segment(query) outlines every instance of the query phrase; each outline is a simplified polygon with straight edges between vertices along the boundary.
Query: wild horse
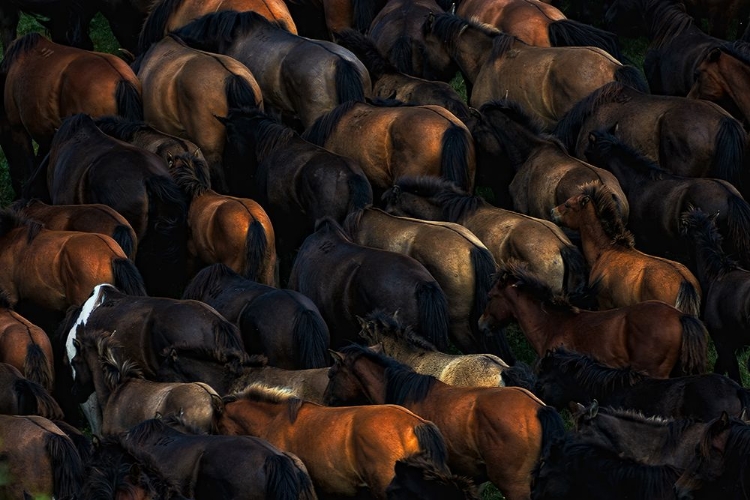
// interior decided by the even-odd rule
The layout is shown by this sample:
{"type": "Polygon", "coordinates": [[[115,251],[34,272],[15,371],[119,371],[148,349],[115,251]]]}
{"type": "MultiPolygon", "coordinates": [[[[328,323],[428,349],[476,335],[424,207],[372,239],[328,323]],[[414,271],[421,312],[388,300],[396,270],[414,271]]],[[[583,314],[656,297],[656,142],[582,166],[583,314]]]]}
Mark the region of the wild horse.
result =
{"type": "Polygon", "coordinates": [[[0,414],[7,415],[37,415],[54,420],[63,419],[63,412],[58,404],[43,386],[24,377],[16,367],[0,361],[0,414]]]}

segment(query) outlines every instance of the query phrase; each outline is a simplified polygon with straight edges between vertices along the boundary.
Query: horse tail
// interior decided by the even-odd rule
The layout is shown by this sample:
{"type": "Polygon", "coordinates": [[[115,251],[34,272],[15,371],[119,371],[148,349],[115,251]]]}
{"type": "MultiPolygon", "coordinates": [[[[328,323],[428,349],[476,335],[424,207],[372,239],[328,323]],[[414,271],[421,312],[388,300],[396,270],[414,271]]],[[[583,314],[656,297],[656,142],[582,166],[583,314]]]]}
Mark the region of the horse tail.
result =
{"type": "Polygon", "coordinates": [[[484,352],[495,355],[501,358],[504,362],[510,366],[515,366],[517,361],[513,353],[504,330],[506,329],[502,328],[497,331],[493,331],[481,332],[484,346],[484,352]]]}
{"type": "Polygon", "coordinates": [[[711,166],[712,176],[726,180],[734,185],[744,195],[750,193],[749,186],[744,186],[742,177],[745,150],[747,139],[747,135],[739,121],[731,117],[726,116],[721,119],[715,139],[714,155],[711,166]]]}
{"type": "Polygon", "coordinates": [[[569,293],[578,294],[584,293],[587,283],[587,265],[584,257],[577,247],[566,243],[560,249],[561,258],[563,263],[564,271],[563,286],[563,290],[569,293]]]}
{"type": "Polygon", "coordinates": [[[563,439],[566,431],[564,423],[560,415],[553,406],[542,405],[537,409],[537,417],[542,428],[542,440],[539,458],[546,457],[550,448],[556,441],[563,439]]]}
{"type": "Polygon", "coordinates": [[[376,13],[376,9],[374,0],[353,0],[354,16],[354,28],[361,33],[364,33],[368,31],[376,13]]]}
{"type": "Polygon", "coordinates": [[[138,44],[138,51],[142,54],[148,50],[151,45],[161,40],[165,35],[168,20],[182,2],[182,0],[159,0],[153,5],[140,33],[138,44]]]}
{"type": "Polygon", "coordinates": [[[28,346],[26,355],[23,367],[24,371],[24,375],[27,379],[40,385],[47,391],[52,391],[54,378],[53,372],[50,366],[52,360],[48,359],[45,353],[38,344],[34,343],[28,346]]]}
{"type": "Polygon", "coordinates": [[[135,296],[147,296],[143,279],[140,273],[133,262],[129,259],[125,258],[118,258],[113,260],[112,265],[112,269],[114,277],[114,286],[123,293],[135,296]]]}
{"type": "Polygon", "coordinates": [[[214,322],[213,329],[215,347],[222,350],[234,350],[244,352],[244,346],[236,326],[222,317],[220,317],[214,322]]]}
{"type": "Polygon", "coordinates": [[[15,381],[13,385],[13,391],[17,397],[19,412],[23,415],[39,415],[51,420],[57,420],[62,419],[64,415],[62,410],[56,400],[39,384],[33,381],[21,378],[15,381]]]}
{"type": "Polygon", "coordinates": [[[650,92],[648,84],[642,73],[636,67],[629,65],[622,65],[615,70],[614,79],[617,82],[630,87],[640,92],[648,94],[650,92]]]}
{"type": "Polygon", "coordinates": [[[143,104],[141,94],[137,87],[130,81],[122,78],[118,83],[116,89],[115,96],[117,107],[117,114],[132,121],[144,121],[143,104]]]}
{"type": "Polygon", "coordinates": [[[347,184],[349,192],[349,196],[348,213],[363,209],[373,204],[373,198],[372,187],[367,177],[360,173],[352,171],[350,172],[347,180],[347,184]]]}
{"type": "Polygon", "coordinates": [[[617,37],[615,34],[572,19],[562,19],[548,24],[548,33],[551,46],[555,47],[572,46],[591,46],[601,48],[617,59],[621,59],[621,55],[617,37]]]}
{"type": "Polygon", "coordinates": [[[452,123],[443,135],[441,146],[441,171],[443,177],[453,182],[464,190],[470,190],[473,179],[470,178],[470,158],[472,157],[471,150],[473,147],[473,140],[470,134],[460,127],[452,123]]]}
{"type": "Polygon", "coordinates": [[[416,287],[416,296],[419,314],[419,331],[434,345],[440,350],[446,349],[448,345],[448,329],[449,321],[447,300],[443,291],[435,281],[429,282],[421,282],[416,287]]]}
{"type": "Polygon", "coordinates": [[[330,339],[330,334],[327,325],[317,311],[301,306],[295,317],[293,328],[293,337],[295,345],[297,348],[297,363],[298,369],[319,368],[328,366],[327,358],[330,339]]]}
{"type": "Polygon", "coordinates": [[[119,245],[128,258],[132,259],[135,257],[136,245],[136,236],[132,227],[122,224],[115,226],[112,237],[119,245]]]}
{"type": "Polygon", "coordinates": [[[299,500],[302,496],[302,490],[305,489],[303,484],[300,484],[300,478],[298,474],[298,469],[289,457],[278,453],[267,456],[264,465],[264,470],[266,477],[266,498],[282,500],[299,500]]]}
{"type": "Polygon", "coordinates": [[[682,341],[680,355],[680,367],[675,367],[670,376],[680,375],[680,370],[684,375],[696,374],[700,374],[706,371],[708,361],[707,356],[707,345],[708,333],[703,323],[695,316],[688,314],[683,314],[680,319],[682,327],[682,341]]]}
{"type": "Polygon", "coordinates": [[[746,268],[750,268],[750,206],[742,197],[731,195],[728,201],[727,221],[729,241],[731,244],[731,251],[735,252],[738,260],[746,268]]]}
{"type": "Polygon", "coordinates": [[[45,437],[45,447],[52,463],[53,474],[54,478],[54,497],[59,499],[70,498],[80,498],[81,482],[83,475],[83,465],[80,457],[76,449],[71,440],[67,436],[50,433],[45,437]]]}
{"type": "Polygon", "coordinates": [[[253,88],[243,76],[232,73],[225,78],[225,93],[228,109],[254,108],[258,108],[259,104],[256,98],[255,92],[253,88]]]}
{"type": "Polygon", "coordinates": [[[431,422],[426,422],[416,426],[414,430],[420,450],[424,453],[426,458],[442,469],[447,469],[447,448],[443,437],[437,426],[431,422]]]}
{"type": "Polygon", "coordinates": [[[245,263],[242,271],[242,275],[247,278],[254,281],[259,281],[265,274],[268,263],[267,255],[269,250],[267,236],[264,228],[261,222],[254,218],[246,230],[245,247],[245,263]]]}
{"type": "Polygon", "coordinates": [[[698,317],[700,315],[701,295],[696,289],[694,285],[683,279],[680,284],[675,302],[674,307],[685,313],[698,317]]]}
{"type": "Polygon", "coordinates": [[[493,284],[493,276],[497,269],[497,265],[491,253],[485,248],[473,246],[470,251],[470,260],[474,274],[474,300],[473,315],[470,319],[473,330],[478,331],[478,320],[484,312],[488,298],[488,294],[493,284]]]}
{"type": "Polygon", "coordinates": [[[536,383],[536,377],[533,371],[529,365],[518,360],[514,365],[502,371],[501,376],[504,386],[509,387],[520,387],[528,390],[532,393],[535,389],[536,383]]]}
{"type": "Polygon", "coordinates": [[[410,75],[414,74],[412,47],[412,39],[405,35],[401,35],[395,41],[388,53],[388,58],[398,71],[405,74],[410,75]]]}
{"type": "Polygon", "coordinates": [[[337,104],[341,104],[350,101],[365,101],[365,96],[364,81],[360,73],[354,63],[340,56],[335,65],[335,80],[337,104]]]}

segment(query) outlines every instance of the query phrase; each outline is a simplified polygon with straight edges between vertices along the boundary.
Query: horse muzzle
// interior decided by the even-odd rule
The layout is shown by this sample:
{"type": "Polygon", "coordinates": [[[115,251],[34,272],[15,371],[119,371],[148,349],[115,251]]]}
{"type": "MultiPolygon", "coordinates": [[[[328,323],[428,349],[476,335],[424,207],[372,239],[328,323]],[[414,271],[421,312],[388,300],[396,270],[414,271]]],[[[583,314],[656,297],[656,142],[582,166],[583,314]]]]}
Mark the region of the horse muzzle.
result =
{"type": "Polygon", "coordinates": [[[485,313],[478,319],[478,324],[480,331],[487,330],[491,330],[495,325],[493,318],[489,315],[485,313]]]}
{"type": "Polygon", "coordinates": [[[550,210],[550,217],[552,221],[556,224],[560,224],[561,219],[561,215],[559,209],[558,211],[558,207],[556,207],[550,210]]]}

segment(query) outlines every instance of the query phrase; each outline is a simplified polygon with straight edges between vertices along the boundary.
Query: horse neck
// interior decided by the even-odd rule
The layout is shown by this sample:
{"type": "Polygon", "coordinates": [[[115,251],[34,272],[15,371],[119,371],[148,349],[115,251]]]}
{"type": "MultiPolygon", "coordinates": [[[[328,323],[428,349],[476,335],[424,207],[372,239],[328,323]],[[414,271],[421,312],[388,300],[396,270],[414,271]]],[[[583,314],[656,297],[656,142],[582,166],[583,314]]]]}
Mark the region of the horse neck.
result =
{"type": "Polygon", "coordinates": [[[583,251],[586,260],[591,265],[598,260],[601,255],[612,247],[612,242],[605,232],[601,222],[596,215],[593,204],[589,203],[587,208],[583,210],[578,230],[580,234],[583,251]]]}
{"type": "Polygon", "coordinates": [[[553,308],[546,309],[542,302],[534,297],[515,288],[508,287],[505,293],[506,300],[510,301],[513,307],[514,316],[527,339],[532,345],[535,351],[541,355],[546,353],[550,332],[559,331],[560,323],[569,315],[553,308]]]}
{"type": "Polygon", "coordinates": [[[386,391],[385,368],[374,362],[362,357],[352,368],[363,392],[367,400],[374,404],[386,404],[386,391]]]}
{"type": "Polygon", "coordinates": [[[103,411],[111,395],[111,391],[106,384],[102,365],[95,356],[86,354],[86,358],[87,364],[91,373],[92,378],[99,405],[100,405],[103,411]],[[89,359],[93,357],[93,364],[89,359]]]}
{"type": "Polygon", "coordinates": [[[455,43],[446,44],[446,48],[451,58],[455,61],[464,77],[471,83],[475,82],[492,49],[493,37],[480,32],[478,32],[473,36],[466,36],[472,33],[472,28],[468,27],[466,32],[458,35],[455,40],[455,43]]]}
{"type": "Polygon", "coordinates": [[[280,404],[240,400],[235,402],[226,404],[218,424],[223,433],[236,434],[244,434],[256,436],[260,436],[270,424],[282,411],[287,411],[286,404],[280,404]]]}
{"type": "Polygon", "coordinates": [[[382,344],[384,353],[388,356],[412,367],[413,360],[419,358],[422,352],[409,344],[406,340],[401,340],[385,337],[380,340],[382,344]]]}

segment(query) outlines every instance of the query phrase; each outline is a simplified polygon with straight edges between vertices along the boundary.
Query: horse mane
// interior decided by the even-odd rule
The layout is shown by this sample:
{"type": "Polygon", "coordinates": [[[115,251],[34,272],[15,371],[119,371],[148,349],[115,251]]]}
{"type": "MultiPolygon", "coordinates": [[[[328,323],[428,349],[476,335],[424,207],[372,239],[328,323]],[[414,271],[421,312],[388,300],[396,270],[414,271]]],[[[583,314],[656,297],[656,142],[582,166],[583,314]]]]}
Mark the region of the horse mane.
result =
{"type": "Polygon", "coordinates": [[[170,168],[170,173],[176,184],[189,200],[193,199],[204,194],[211,189],[210,176],[207,165],[202,162],[198,163],[191,161],[194,157],[186,153],[182,153],[173,158],[173,162],[170,168]]]}
{"type": "Polygon", "coordinates": [[[42,40],[46,40],[40,33],[29,33],[17,39],[6,49],[4,58],[0,64],[0,74],[7,74],[12,64],[19,58],[31,50],[42,40]]]}
{"type": "Polygon", "coordinates": [[[11,231],[17,228],[26,227],[27,229],[27,243],[31,243],[45,226],[42,223],[25,217],[15,210],[9,209],[0,210],[0,238],[6,235],[11,231]]]}
{"type": "MultiPolygon", "coordinates": [[[[627,163],[628,168],[636,171],[646,176],[651,180],[661,180],[666,176],[673,175],[665,170],[654,161],[646,156],[637,149],[622,141],[610,133],[604,130],[598,130],[591,133],[596,138],[593,149],[601,153],[603,157],[608,158],[616,154],[625,159],[621,160],[627,163]]],[[[592,148],[590,141],[588,148],[592,148]]]]}
{"type": "Polygon", "coordinates": [[[562,372],[570,375],[588,391],[595,392],[599,395],[619,389],[631,387],[645,380],[646,376],[628,367],[622,368],[612,368],[599,362],[591,356],[566,349],[561,346],[548,352],[540,361],[539,373],[554,366],[562,372]]]}
{"type": "Polygon", "coordinates": [[[538,117],[532,115],[525,110],[521,104],[513,100],[505,98],[506,99],[495,100],[485,103],[479,108],[479,112],[490,118],[490,113],[494,111],[501,113],[511,120],[515,122],[536,135],[541,136],[545,135],[543,124],[538,117]]]}
{"type": "Polygon", "coordinates": [[[345,29],[335,34],[337,43],[355,54],[365,66],[372,77],[376,79],[388,74],[401,74],[398,70],[387,58],[382,55],[373,41],[367,36],[353,29],[345,29]]]}
{"type": "Polygon", "coordinates": [[[677,2],[673,0],[648,0],[645,7],[646,19],[651,19],[650,29],[651,45],[652,48],[659,48],[691,27],[694,23],[693,18],[686,13],[685,6],[682,2],[677,2]]]}
{"type": "Polygon", "coordinates": [[[750,65],[750,43],[743,40],[737,40],[733,42],[727,42],[719,46],[718,49],[723,52],[737,59],[744,64],[750,65]]]}
{"type": "Polygon", "coordinates": [[[258,383],[253,383],[242,391],[221,398],[225,404],[243,400],[253,402],[276,404],[287,404],[288,408],[290,423],[295,423],[300,409],[305,401],[299,398],[297,394],[289,388],[283,387],[274,387],[258,383]]]}
{"type": "Polygon", "coordinates": [[[437,381],[435,377],[414,372],[411,368],[391,358],[356,344],[352,344],[343,348],[341,352],[347,356],[351,356],[353,362],[362,357],[385,368],[386,396],[386,403],[404,406],[410,403],[418,403],[424,399],[437,381]]]}
{"type": "Polygon", "coordinates": [[[432,352],[438,351],[436,347],[426,339],[415,332],[411,326],[404,327],[397,319],[397,315],[390,314],[383,310],[378,309],[365,316],[366,323],[374,323],[373,328],[369,328],[369,325],[362,328],[371,332],[376,343],[379,338],[388,337],[409,345],[410,347],[432,352]]]}
{"type": "MultiPolygon", "coordinates": [[[[458,42],[458,38],[469,28],[473,28],[490,37],[495,37],[502,34],[498,29],[486,24],[477,21],[473,19],[469,20],[450,13],[440,13],[436,15],[432,21],[428,18],[423,25],[423,35],[431,33],[445,44],[449,50],[453,50],[458,42]]],[[[493,55],[496,49],[493,43],[493,55]]],[[[514,37],[510,37],[512,42],[514,37]]]]}
{"type": "Polygon", "coordinates": [[[0,309],[5,309],[12,310],[12,305],[10,301],[10,297],[7,291],[0,289],[0,309]]]}
{"type": "Polygon", "coordinates": [[[537,300],[541,302],[545,305],[566,311],[578,312],[578,308],[569,303],[565,296],[555,294],[548,285],[544,282],[529,269],[527,263],[513,258],[508,258],[505,263],[500,265],[494,279],[495,283],[513,284],[518,288],[523,290],[537,300]]]}
{"type": "Polygon", "coordinates": [[[232,279],[241,278],[241,275],[225,264],[221,263],[217,263],[209,266],[198,272],[185,289],[183,293],[182,299],[198,300],[202,302],[205,297],[217,298],[226,288],[225,280],[232,279]]]}
{"type": "Polygon", "coordinates": [[[728,464],[732,464],[743,471],[742,477],[745,478],[750,464],[750,425],[738,419],[730,419],[731,426],[725,447],[724,458],[724,463],[728,464]]]}
{"type": "Polygon", "coordinates": [[[593,181],[582,186],[582,193],[590,198],[591,202],[594,206],[597,218],[600,222],[605,233],[611,240],[613,244],[630,248],[634,247],[634,238],[631,232],[627,230],[624,223],[618,206],[611,190],[606,186],[597,181],[593,181]]]}
{"type": "Polygon", "coordinates": [[[151,45],[162,39],[169,19],[181,4],[183,0],[155,0],[151,6],[149,14],[145,20],[139,36],[138,45],[138,49],[141,54],[145,53],[151,45]]]}
{"type": "Polygon", "coordinates": [[[93,119],[95,124],[104,133],[121,141],[128,142],[132,141],[135,134],[143,130],[152,128],[144,122],[132,120],[116,115],[110,115],[93,119]]]}
{"type": "Polygon", "coordinates": [[[396,476],[391,484],[397,483],[402,467],[406,467],[420,472],[422,480],[427,483],[434,483],[436,487],[440,488],[447,498],[455,499],[462,498],[465,500],[479,500],[480,496],[474,483],[470,478],[462,476],[453,475],[449,470],[436,467],[433,459],[429,458],[423,450],[401,459],[397,460],[395,466],[396,476]]]}
{"type": "Polygon", "coordinates": [[[514,36],[499,32],[495,36],[492,42],[492,49],[490,53],[490,59],[493,60],[500,58],[510,51],[515,42],[524,43],[514,36]]]}
{"type": "MultiPolygon", "coordinates": [[[[297,134],[294,130],[276,122],[259,110],[254,112],[263,119],[255,123],[255,131],[257,143],[256,154],[259,161],[268,156],[279,147],[287,144],[294,139],[297,134]]],[[[247,115],[249,111],[245,110],[243,112],[247,115]]]]}
{"type": "Polygon", "coordinates": [[[87,130],[90,132],[107,137],[96,125],[91,117],[84,113],[78,113],[78,114],[70,116],[64,119],[55,134],[52,143],[53,148],[58,144],[68,141],[77,133],[82,129],[87,130]]]}
{"type": "Polygon", "coordinates": [[[658,415],[648,416],[639,411],[631,409],[599,408],[598,413],[609,415],[618,419],[637,423],[647,425],[661,429],[666,429],[667,433],[666,446],[673,446],[678,443],[683,432],[689,427],[697,422],[693,419],[688,418],[680,419],[666,418],[658,415]]]}
{"type": "Polygon", "coordinates": [[[172,32],[178,37],[184,40],[189,44],[194,41],[199,45],[214,48],[210,52],[221,53],[226,53],[228,48],[239,38],[247,34],[258,25],[287,33],[282,25],[278,22],[269,20],[254,11],[239,12],[230,10],[207,14],[172,32]]]}
{"type": "MultiPolygon", "coordinates": [[[[133,427],[126,433],[125,433],[121,442],[131,442],[135,444],[135,449],[137,449],[140,444],[147,439],[154,433],[165,433],[173,436],[183,434],[168,425],[163,418],[154,418],[142,422],[133,427]]],[[[127,450],[132,453],[133,448],[126,446],[127,450]]]]}
{"type": "Polygon", "coordinates": [[[694,208],[681,214],[681,234],[691,236],[698,246],[697,255],[703,262],[710,282],[730,272],[739,268],[738,263],[732,259],[723,251],[722,246],[723,239],[712,217],[698,208],[694,208]]]}
{"type": "Polygon", "coordinates": [[[465,216],[470,215],[481,207],[485,206],[486,202],[480,197],[469,195],[450,180],[432,176],[420,176],[418,177],[402,177],[397,180],[393,188],[383,195],[383,202],[396,201],[401,191],[407,192],[428,198],[442,206],[444,216],[446,220],[454,222],[465,216]]]}
{"type": "Polygon", "coordinates": [[[351,237],[346,231],[336,220],[329,216],[319,218],[314,227],[315,232],[323,231],[334,232],[338,236],[344,239],[351,244],[351,237]]]}
{"type": "Polygon", "coordinates": [[[323,147],[326,141],[333,132],[341,119],[350,112],[353,107],[361,103],[360,101],[350,100],[339,105],[327,113],[320,116],[315,121],[302,135],[303,139],[316,145],[323,147]]]}
{"type": "Polygon", "coordinates": [[[107,387],[110,391],[114,391],[116,387],[132,379],[144,379],[143,372],[137,363],[118,354],[115,350],[121,347],[121,344],[115,340],[111,336],[100,336],[95,339],[100,365],[104,375],[104,380],[107,387]]]}

